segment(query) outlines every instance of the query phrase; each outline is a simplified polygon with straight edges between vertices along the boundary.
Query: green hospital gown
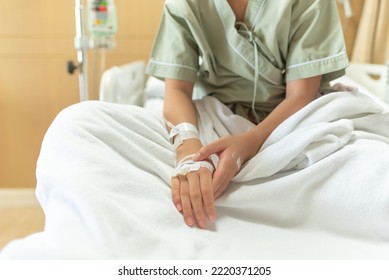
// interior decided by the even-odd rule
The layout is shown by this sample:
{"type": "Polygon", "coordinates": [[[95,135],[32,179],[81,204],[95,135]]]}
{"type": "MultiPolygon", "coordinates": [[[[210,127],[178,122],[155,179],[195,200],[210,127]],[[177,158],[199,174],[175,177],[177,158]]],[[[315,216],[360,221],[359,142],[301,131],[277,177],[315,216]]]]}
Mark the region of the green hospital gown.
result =
{"type": "Polygon", "coordinates": [[[212,95],[228,106],[236,113],[247,118],[253,106],[260,121],[285,98],[286,82],[319,75],[323,75],[322,88],[328,87],[328,82],[343,75],[348,63],[348,59],[335,0],[249,0],[243,22],[237,24],[234,13],[226,0],[166,0],[161,23],[154,44],[151,56],[146,71],[149,74],[162,79],[167,78],[183,80],[195,83],[195,92],[199,95],[212,95]]]}

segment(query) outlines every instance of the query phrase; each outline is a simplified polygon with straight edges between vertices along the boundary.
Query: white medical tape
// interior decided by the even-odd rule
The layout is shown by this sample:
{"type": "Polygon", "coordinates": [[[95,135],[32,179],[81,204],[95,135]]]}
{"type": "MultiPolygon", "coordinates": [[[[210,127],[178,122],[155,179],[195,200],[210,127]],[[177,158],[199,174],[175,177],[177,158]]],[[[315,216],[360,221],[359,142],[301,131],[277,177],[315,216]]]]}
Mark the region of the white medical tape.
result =
{"type": "Polygon", "coordinates": [[[202,167],[204,167],[208,169],[212,174],[214,171],[214,166],[210,163],[207,161],[198,161],[188,160],[179,164],[175,169],[173,175],[173,177],[180,176],[178,175],[184,176],[191,172],[197,171],[202,167]]]}
{"type": "Polygon", "coordinates": [[[233,160],[235,160],[237,166],[237,170],[239,171],[242,165],[241,159],[237,153],[235,151],[232,155],[233,160]]]}
{"type": "Polygon", "coordinates": [[[189,123],[180,123],[172,128],[169,135],[169,139],[172,141],[173,138],[179,134],[180,134],[186,131],[191,131],[197,134],[198,136],[198,129],[193,124],[189,123]]]}
{"type": "Polygon", "coordinates": [[[192,139],[199,139],[199,134],[193,131],[185,131],[183,132],[182,132],[175,137],[173,146],[175,150],[176,149],[181,145],[182,145],[185,140],[192,139]]]}
{"type": "Polygon", "coordinates": [[[188,155],[182,158],[178,163],[176,161],[175,164],[176,167],[183,163],[185,161],[189,160],[189,159],[193,160],[193,158],[194,158],[196,154],[192,154],[188,155]]]}

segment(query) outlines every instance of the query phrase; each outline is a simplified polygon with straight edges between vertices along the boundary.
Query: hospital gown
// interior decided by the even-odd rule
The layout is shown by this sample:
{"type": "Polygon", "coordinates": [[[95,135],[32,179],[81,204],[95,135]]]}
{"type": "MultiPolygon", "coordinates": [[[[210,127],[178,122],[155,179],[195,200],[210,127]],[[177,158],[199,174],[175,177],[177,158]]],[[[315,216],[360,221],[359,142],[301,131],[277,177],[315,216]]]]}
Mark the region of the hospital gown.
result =
{"type": "Polygon", "coordinates": [[[159,78],[170,78],[194,82],[196,96],[212,95],[227,105],[236,113],[246,117],[251,108],[255,108],[259,118],[262,119],[274,109],[285,97],[286,82],[319,75],[323,75],[322,90],[328,87],[328,82],[343,75],[348,64],[348,60],[335,0],[281,0],[277,1],[249,0],[243,22],[237,24],[235,16],[227,1],[223,0],[168,0],[165,4],[162,20],[147,69],[148,73],[159,78]]]}

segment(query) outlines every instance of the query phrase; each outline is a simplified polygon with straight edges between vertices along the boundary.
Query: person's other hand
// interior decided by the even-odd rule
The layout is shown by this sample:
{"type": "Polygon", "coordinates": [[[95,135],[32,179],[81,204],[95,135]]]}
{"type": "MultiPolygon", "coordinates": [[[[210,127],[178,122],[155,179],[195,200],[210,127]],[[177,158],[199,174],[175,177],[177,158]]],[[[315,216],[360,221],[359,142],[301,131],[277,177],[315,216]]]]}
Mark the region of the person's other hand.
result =
{"type": "Polygon", "coordinates": [[[215,153],[219,158],[219,162],[213,177],[213,190],[215,199],[221,196],[234,176],[239,172],[241,165],[254,156],[259,148],[259,143],[255,139],[255,134],[248,132],[242,134],[223,137],[201,148],[198,154],[194,158],[195,161],[200,161],[206,159],[215,153]]]}

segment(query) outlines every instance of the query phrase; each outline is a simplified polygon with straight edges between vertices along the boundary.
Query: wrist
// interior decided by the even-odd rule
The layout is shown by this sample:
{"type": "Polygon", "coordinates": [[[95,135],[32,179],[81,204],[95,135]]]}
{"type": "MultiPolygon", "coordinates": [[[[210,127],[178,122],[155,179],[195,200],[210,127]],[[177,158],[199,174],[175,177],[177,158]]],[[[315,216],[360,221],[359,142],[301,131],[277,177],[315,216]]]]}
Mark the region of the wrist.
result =
{"type": "Polygon", "coordinates": [[[201,149],[202,145],[200,140],[195,138],[193,138],[185,141],[178,147],[177,147],[176,151],[177,161],[179,161],[186,156],[193,154],[195,154],[201,149]]]}
{"type": "Polygon", "coordinates": [[[212,174],[215,170],[215,166],[210,159],[206,159],[201,161],[194,161],[195,156],[202,146],[200,140],[196,138],[186,140],[186,141],[176,149],[176,161],[175,165],[176,167],[173,174],[173,178],[179,175],[185,175],[191,172],[197,171],[201,168],[207,168],[212,174]]]}
{"type": "Polygon", "coordinates": [[[243,134],[245,138],[244,143],[246,143],[247,147],[251,147],[247,150],[247,155],[242,155],[247,158],[245,159],[247,160],[253,157],[260,149],[265,140],[260,130],[261,129],[255,128],[243,134]]]}

